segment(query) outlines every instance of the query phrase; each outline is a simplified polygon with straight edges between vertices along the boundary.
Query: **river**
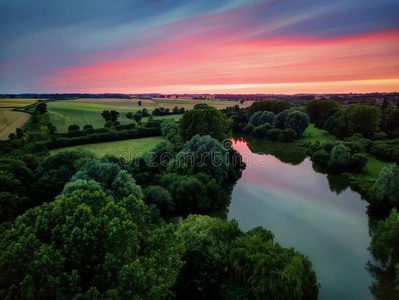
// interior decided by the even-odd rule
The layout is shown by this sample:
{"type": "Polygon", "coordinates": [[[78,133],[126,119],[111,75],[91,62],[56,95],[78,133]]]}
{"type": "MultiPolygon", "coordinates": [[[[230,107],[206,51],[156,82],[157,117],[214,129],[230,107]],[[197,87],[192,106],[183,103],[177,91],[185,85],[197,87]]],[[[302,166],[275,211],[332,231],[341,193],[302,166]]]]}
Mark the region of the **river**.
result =
{"type": "Polygon", "coordinates": [[[233,146],[242,156],[247,166],[233,191],[231,204],[228,208],[227,218],[237,220],[244,231],[257,226],[262,226],[272,231],[275,236],[275,240],[285,247],[293,247],[310,258],[321,286],[319,298],[323,300],[338,299],[360,299],[365,300],[373,298],[368,288],[372,279],[365,267],[368,261],[373,260],[367,248],[371,239],[368,232],[368,220],[366,212],[367,203],[361,199],[360,195],[348,188],[344,179],[340,177],[328,175],[315,171],[304,150],[291,143],[277,143],[248,137],[244,139],[233,139],[233,146]]]}

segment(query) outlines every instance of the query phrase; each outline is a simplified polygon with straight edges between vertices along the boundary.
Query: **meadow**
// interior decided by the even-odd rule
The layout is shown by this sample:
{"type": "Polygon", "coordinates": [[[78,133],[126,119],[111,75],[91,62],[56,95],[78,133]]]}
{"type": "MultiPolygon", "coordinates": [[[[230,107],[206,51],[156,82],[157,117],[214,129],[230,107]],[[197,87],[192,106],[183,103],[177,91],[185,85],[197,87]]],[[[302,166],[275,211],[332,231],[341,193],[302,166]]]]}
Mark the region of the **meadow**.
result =
{"type": "Polygon", "coordinates": [[[318,141],[321,143],[336,139],[335,136],[331,135],[330,133],[323,129],[319,129],[315,127],[315,124],[311,123],[306,129],[303,135],[300,139],[300,141],[304,141],[312,143],[316,143],[314,142],[318,141]]]}
{"type": "Polygon", "coordinates": [[[14,133],[15,133],[17,128],[21,128],[28,121],[30,116],[29,114],[17,111],[14,111],[10,108],[0,108],[0,140],[4,140],[8,139],[9,134],[14,133]]]}
{"type": "Polygon", "coordinates": [[[117,157],[123,157],[125,161],[129,161],[139,155],[149,151],[154,148],[157,144],[164,139],[161,137],[158,136],[154,137],[150,137],[134,139],[111,142],[98,143],[82,145],[56,149],[51,151],[52,154],[54,154],[64,150],[69,150],[84,149],[94,153],[96,157],[101,158],[106,155],[113,155],[117,157]]]}
{"type": "MultiPolygon", "coordinates": [[[[187,110],[193,108],[195,104],[202,103],[206,103],[219,109],[238,104],[241,106],[246,106],[251,104],[245,103],[242,105],[237,101],[203,100],[197,100],[189,98],[175,99],[164,98],[146,99],[128,99],[106,98],[102,99],[88,98],[73,100],[60,100],[47,103],[50,121],[57,129],[57,132],[63,133],[67,132],[69,126],[73,124],[79,125],[81,128],[85,125],[89,124],[96,128],[103,127],[105,122],[101,115],[104,110],[115,110],[121,113],[118,121],[122,124],[127,124],[132,121],[124,116],[128,112],[135,112],[146,107],[150,114],[153,109],[162,107],[172,109],[176,106],[180,108],[183,107],[187,110]],[[139,106],[138,101],[143,103],[139,106]]],[[[153,119],[180,119],[182,115],[168,115],[166,116],[157,116],[153,119]]],[[[144,123],[147,118],[143,118],[144,123]]]]}

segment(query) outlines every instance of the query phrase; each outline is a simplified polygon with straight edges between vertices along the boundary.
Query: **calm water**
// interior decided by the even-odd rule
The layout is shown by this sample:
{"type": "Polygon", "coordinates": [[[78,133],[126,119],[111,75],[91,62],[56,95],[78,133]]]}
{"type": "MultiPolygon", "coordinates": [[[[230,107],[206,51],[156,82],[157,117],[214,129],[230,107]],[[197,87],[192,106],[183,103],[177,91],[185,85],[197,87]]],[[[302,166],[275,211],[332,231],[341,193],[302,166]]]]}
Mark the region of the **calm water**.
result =
{"type": "Polygon", "coordinates": [[[262,226],[272,231],[275,235],[275,240],[286,247],[293,247],[309,257],[312,262],[321,286],[319,299],[373,299],[368,287],[371,282],[371,277],[365,268],[365,264],[372,259],[367,249],[371,239],[368,233],[368,221],[366,213],[366,202],[361,200],[360,195],[346,186],[346,182],[342,178],[329,176],[315,171],[305,153],[293,144],[268,142],[246,137],[247,141],[235,140],[232,146],[242,155],[247,167],[233,192],[231,204],[228,209],[228,219],[237,219],[242,229],[247,230],[256,226],[262,226]]]}

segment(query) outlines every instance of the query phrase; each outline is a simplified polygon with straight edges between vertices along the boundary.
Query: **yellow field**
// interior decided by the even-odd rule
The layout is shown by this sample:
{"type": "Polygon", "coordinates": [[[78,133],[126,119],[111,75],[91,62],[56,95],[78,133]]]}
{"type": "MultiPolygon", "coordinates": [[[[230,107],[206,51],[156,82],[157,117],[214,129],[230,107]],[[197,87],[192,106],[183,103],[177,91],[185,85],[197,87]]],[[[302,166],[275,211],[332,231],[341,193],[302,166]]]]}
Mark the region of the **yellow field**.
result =
{"type": "Polygon", "coordinates": [[[10,98],[6,98],[4,99],[0,99],[0,108],[17,107],[19,107],[18,108],[27,106],[33,104],[39,100],[40,99],[22,98],[14,99],[10,98]]]}
{"type": "Polygon", "coordinates": [[[13,111],[10,109],[5,108],[1,108],[0,111],[0,140],[4,140],[8,139],[9,134],[14,133],[15,133],[17,128],[21,128],[29,119],[30,115],[26,113],[21,112],[13,111]]]}

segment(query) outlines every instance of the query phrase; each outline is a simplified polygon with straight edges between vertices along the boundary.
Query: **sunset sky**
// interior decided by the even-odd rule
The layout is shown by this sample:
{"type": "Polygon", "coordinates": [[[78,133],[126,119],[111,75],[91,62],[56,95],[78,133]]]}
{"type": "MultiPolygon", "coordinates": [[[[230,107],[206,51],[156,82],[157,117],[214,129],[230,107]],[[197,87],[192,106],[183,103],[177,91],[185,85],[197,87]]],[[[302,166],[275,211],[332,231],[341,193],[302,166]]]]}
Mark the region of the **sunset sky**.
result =
{"type": "Polygon", "coordinates": [[[171,0],[136,1],[128,0],[0,0],[0,93],[47,92],[81,92],[100,93],[109,92],[132,93],[298,93],[399,91],[399,0],[337,0],[333,1],[305,0],[252,1],[196,0],[187,1],[171,0]]]}

